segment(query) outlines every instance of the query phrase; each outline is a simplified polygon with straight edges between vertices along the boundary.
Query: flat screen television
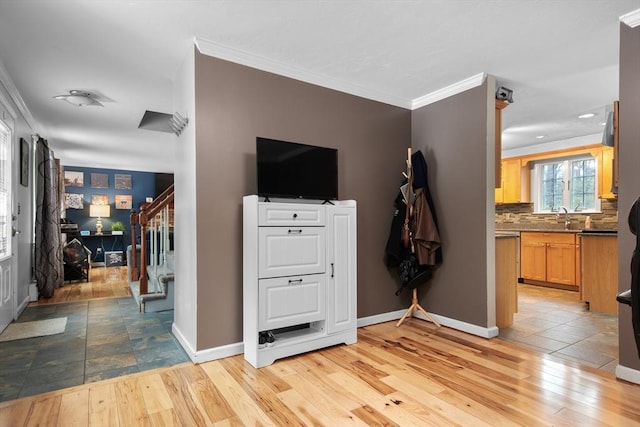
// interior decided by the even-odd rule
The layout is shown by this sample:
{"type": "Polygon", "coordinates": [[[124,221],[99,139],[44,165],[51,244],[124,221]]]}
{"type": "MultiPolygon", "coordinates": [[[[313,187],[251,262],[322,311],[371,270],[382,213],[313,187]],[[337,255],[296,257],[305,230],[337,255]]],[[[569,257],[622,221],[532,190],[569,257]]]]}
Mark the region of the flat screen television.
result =
{"type": "Polygon", "coordinates": [[[257,164],[258,196],[326,200],[336,200],[338,196],[337,149],[321,147],[272,139],[257,137],[256,142],[257,164]]]}

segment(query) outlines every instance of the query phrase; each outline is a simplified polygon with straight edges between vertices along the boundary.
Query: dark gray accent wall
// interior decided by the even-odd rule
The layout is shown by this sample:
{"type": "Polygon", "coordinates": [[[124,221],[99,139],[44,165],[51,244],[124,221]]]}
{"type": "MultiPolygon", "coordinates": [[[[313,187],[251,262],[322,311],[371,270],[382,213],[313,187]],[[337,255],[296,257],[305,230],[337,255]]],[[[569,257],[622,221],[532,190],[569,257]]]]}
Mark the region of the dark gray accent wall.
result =
{"type": "MultiPolygon", "coordinates": [[[[640,161],[640,27],[632,28],[621,22],[620,27],[620,35],[619,116],[619,191],[618,196],[619,218],[618,246],[619,254],[619,291],[629,289],[631,278],[629,264],[635,245],[635,237],[629,230],[627,220],[630,209],[633,203],[640,195],[640,177],[638,173],[638,165],[640,161]]],[[[631,322],[631,310],[629,306],[620,305],[619,314],[619,360],[621,365],[640,371],[640,358],[636,349],[631,322]]]]}
{"type": "Polygon", "coordinates": [[[414,150],[421,150],[427,160],[429,171],[429,183],[439,222],[444,262],[438,269],[432,282],[424,291],[420,302],[427,311],[483,327],[488,327],[487,302],[487,169],[487,81],[483,85],[413,111],[412,118],[412,145],[414,150]]]}
{"type": "Polygon", "coordinates": [[[196,119],[197,251],[197,350],[242,342],[242,196],[257,193],[256,174],[255,140],[258,136],[337,148],[339,161],[339,198],[357,200],[358,318],[406,308],[408,299],[395,297],[396,282],[383,263],[384,249],[393,213],[393,204],[405,166],[404,161],[411,138],[411,111],[339,92],[196,53],[195,64],[196,119]]]}

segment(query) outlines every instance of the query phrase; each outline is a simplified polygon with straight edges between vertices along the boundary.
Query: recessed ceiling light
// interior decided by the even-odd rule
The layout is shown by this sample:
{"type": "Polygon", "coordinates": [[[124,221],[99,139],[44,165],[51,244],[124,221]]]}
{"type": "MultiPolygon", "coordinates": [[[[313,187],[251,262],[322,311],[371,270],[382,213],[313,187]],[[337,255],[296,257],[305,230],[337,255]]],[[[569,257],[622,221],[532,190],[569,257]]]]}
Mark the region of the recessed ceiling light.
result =
{"type": "Polygon", "coordinates": [[[540,135],[536,136],[536,139],[541,139],[545,138],[545,135],[540,135]]]}
{"type": "Polygon", "coordinates": [[[584,113],[586,114],[579,115],[578,118],[582,119],[594,117],[596,115],[593,113],[584,113]]]}
{"type": "Polygon", "coordinates": [[[601,122],[600,125],[602,126],[606,126],[606,122],[601,122]]]}
{"type": "Polygon", "coordinates": [[[91,93],[81,91],[77,90],[70,90],[70,93],[67,95],[62,95],[54,96],[54,100],[55,99],[63,100],[75,106],[81,107],[84,106],[104,106],[100,102],[95,99],[91,93]]]}

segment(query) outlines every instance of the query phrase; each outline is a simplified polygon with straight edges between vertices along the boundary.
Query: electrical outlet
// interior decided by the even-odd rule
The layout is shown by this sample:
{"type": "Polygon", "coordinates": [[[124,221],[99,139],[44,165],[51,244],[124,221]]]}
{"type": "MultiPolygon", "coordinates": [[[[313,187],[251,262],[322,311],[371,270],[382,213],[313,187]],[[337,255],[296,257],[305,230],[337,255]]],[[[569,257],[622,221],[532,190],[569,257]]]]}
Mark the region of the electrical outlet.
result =
{"type": "Polygon", "coordinates": [[[96,254],[102,254],[102,248],[97,248],[96,250],[96,254]]]}

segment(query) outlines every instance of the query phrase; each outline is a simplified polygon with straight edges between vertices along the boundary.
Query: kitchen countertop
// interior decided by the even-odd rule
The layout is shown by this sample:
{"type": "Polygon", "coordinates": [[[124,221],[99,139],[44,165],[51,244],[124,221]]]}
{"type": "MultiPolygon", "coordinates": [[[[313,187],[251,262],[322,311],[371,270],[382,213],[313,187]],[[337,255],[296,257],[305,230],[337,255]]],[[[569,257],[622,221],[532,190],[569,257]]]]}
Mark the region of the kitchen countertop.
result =
{"type": "Polygon", "coordinates": [[[616,235],[618,230],[606,229],[571,229],[567,230],[563,229],[545,229],[523,228],[521,229],[496,229],[495,231],[496,235],[501,234],[529,232],[552,233],[567,233],[584,234],[609,235],[616,235]]]}

